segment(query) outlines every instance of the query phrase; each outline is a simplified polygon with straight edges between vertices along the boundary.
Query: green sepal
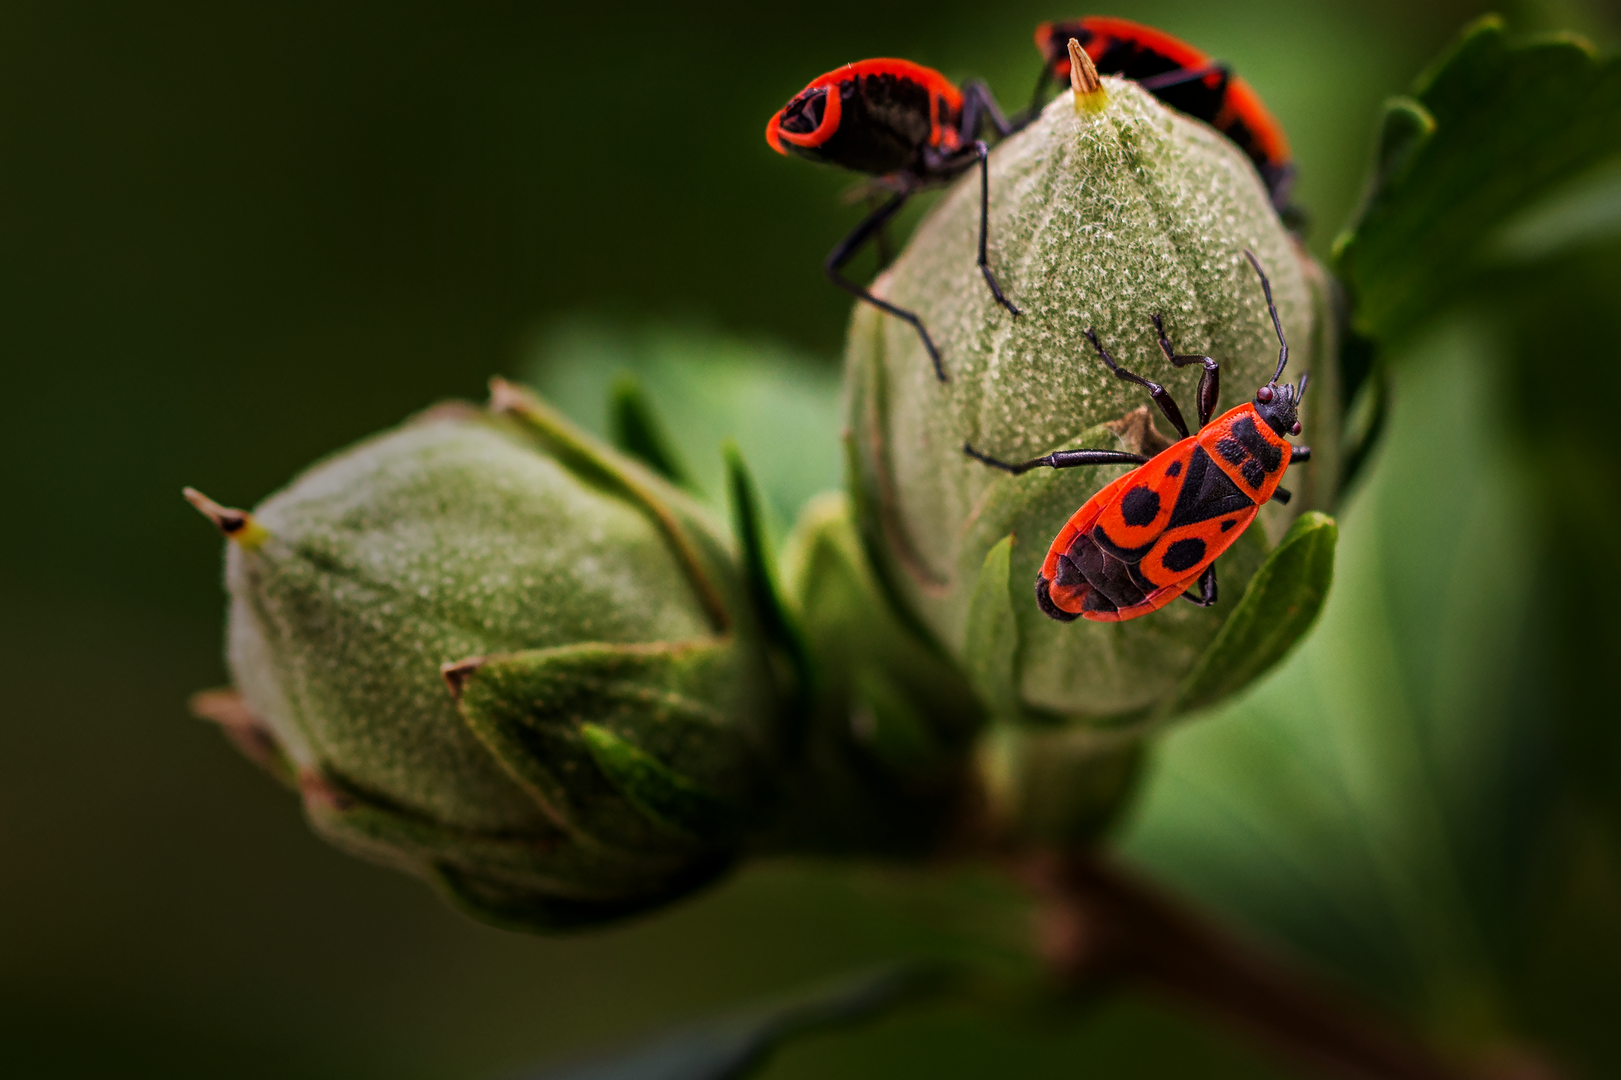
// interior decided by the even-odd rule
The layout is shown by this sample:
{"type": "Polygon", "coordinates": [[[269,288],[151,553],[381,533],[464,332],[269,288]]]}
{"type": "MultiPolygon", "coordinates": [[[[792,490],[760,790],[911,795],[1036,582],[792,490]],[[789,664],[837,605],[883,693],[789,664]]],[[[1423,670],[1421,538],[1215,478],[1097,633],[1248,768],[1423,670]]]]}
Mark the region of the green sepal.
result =
{"type": "Polygon", "coordinates": [[[689,889],[699,877],[711,876],[726,865],[723,857],[696,860],[687,855],[616,852],[583,844],[561,828],[517,837],[452,828],[380,800],[331,775],[307,773],[300,777],[305,813],[314,829],[335,845],[357,855],[413,873],[437,883],[457,904],[483,920],[530,929],[551,930],[611,919],[653,905],[689,889]]]}
{"type": "Polygon", "coordinates": [[[1166,716],[1204,709],[1245,688],[1280,661],[1304,637],[1320,613],[1332,582],[1338,528],[1334,518],[1311,510],[1299,516],[1250,581],[1237,605],[1180,687],[1166,716]]]}
{"type": "Polygon", "coordinates": [[[725,554],[708,548],[703,530],[692,527],[688,512],[673,499],[661,497],[660,482],[582,431],[533,393],[503,380],[492,380],[491,411],[511,415],[521,424],[525,432],[581,480],[627,500],[640,509],[661,532],[683,568],[717,635],[732,629],[733,615],[728,611],[718,579],[717,564],[724,563],[725,554]]]}
{"type": "Polygon", "coordinates": [[[1014,537],[1010,534],[994,545],[986,556],[970,602],[965,650],[965,673],[991,714],[999,720],[1016,720],[1022,711],[1019,703],[1016,665],[1019,637],[1017,621],[1009,588],[1010,566],[1014,537]]]}
{"type": "Polygon", "coordinates": [[[1419,80],[1412,97],[1387,104],[1364,202],[1354,222],[1335,242],[1336,266],[1354,294],[1356,328],[1383,342],[1410,331],[1458,294],[1488,261],[1488,242],[1505,220],[1570,177],[1621,150],[1621,59],[1598,57],[1590,45],[1569,35],[1509,45],[1502,20],[1490,15],[1469,26],[1453,49],[1419,80]]]}
{"type": "Polygon", "coordinates": [[[1099,730],[1080,727],[1040,727],[1029,724],[999,723],[987,731],[981,741],[977,763],[989,814],[1002,830],[1020,839],[1069,847],[1094,841],[1116,818],[1137,784],[1144,752],[1144,742],[1137,731],[1099,730]]]}
{"type": "Polygon", "coordinates": [[[751,732],[728,719],[748,714],[735,643],[728,639],[640,645],[583,644],[478,658],[453,666],[449,674],[463,719],[503,766],[563,827],[586,843],[636,851],[688,850],[732,842],[769,772],[751,732]]]}
{"type": "Polygon", "coordinates": [[[579,734],[600,769],[628,800],[653,822],[669,825],[677,831],[700,837],[725,835],[737,829],[737,808],[728,805],[686,777],[668,768],[658,759],[603,725],[587,722],[579,725],[579,734]]]}
{"type": "Polygon", "coordinates": [[[795,729],[784,736],[789,745],[796,745],[801,734],[799,717],[812,682],[811,662],[801,633],[784,603],[775,559],[767,533],[755,485],[735,441],[727,440],[723,445],[727,487],[744,586],[764,636],[790,670],[777,672],[784,698],[793,703],[790,707],[795,729]]]}
{"type": "Polygon", "coordinates": [[[623,453],[640,461],[667,480],[681,487],[695,491],[696,484],[658,418],[652,403],[635,376],[626,373],[618,376],[610,386],[608,404],[608,427],[610,440],[623,453]]]}

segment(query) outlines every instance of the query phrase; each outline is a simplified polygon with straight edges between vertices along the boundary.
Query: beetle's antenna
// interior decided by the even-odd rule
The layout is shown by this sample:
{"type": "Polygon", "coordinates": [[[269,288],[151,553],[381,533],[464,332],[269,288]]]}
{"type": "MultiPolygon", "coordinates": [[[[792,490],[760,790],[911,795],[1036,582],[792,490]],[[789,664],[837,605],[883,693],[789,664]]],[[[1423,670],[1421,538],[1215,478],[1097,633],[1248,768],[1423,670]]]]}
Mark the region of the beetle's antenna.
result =
{"type": "Polygon", "coordinates": [[[1274,385],[1282,375],[1288,361],[1289,349],[1282,330],[1278,313],[1273,298],[1269,281],[1256,256],[1247,247],[1243,253],[1254,268],[1260,279],[1266,299],[1268,308],[1280,346],[1279,363],[1271,381],[1274,385]]]}
{"type": "Polygon", "coordinates": [[[1081,46],[1077,39],[1071,38],[1068,45],[1070,60],[1070,76],[1076,112],[1099,112],[1108,104],[1108,98],[1094,62],[1081,46]]]}
{"type": "Polygon", "coordinates": [[[1300,379],[1295,397],[1297,405],[1303,397],[1309,382],[1309,372],[1304,372],[1300,379]]]}

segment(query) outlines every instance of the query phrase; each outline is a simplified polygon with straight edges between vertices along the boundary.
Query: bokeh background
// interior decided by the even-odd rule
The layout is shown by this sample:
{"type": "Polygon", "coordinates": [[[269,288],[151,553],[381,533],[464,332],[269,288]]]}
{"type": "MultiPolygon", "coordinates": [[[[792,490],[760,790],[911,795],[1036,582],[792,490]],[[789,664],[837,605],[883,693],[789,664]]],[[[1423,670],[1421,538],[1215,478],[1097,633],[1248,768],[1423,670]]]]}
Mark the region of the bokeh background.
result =
{"type": "MultiPolygon", "coordinates": [[[[492,372],[540,379],[592,423],[591,387],[558,368],[560,355],[599,357],[591,370],[641,366],[655,394],[687,354],[755,358],[806,387],[807,424],[836,424],[831,387],[848,304],[821,276],[820,258],[860,212],[839,200],[848,178],[772,155],[760,137],[767,117],[812,76],[853,58],[896,54],[991,83],[1006,105],[1022,104],[1034,80],[1033,23],[1082,12],[1041,3],[577,4],[98,4],[18,1],[0,5],[0,484],[0,1069],[17,1076],[490,1078],[868,963],[918,953],[966,956],[1017,974],[1025,913],[1017,896],[988,876],[783,863],[754,868],[679,908],[622,928],[556,940],[511,935],[467,922],[415,881],[348,859],[308,834],[291,799],[184,709],[190,691],[224,682],[218,538],[177,496],[189,483],[230,504],[253,504],[315,458],[446,396],[479,397],[492,372]]],[[[1309,647],[1243,702],[1171,740],[1121,835],[1129,856],[1284,949],[1455,1041],[1531,1037],[1596,1076],[1621,1066],[1601,1030],[1620,1004],[1617,871],[1603,816],[1564,797],[1569,750],[1553,736],[1581,710],[1614,716],[1610,638],[1593,638],[1591,681],[1548,690],[1546,619],[1580,610],[1581,571],[1546,576],[1517,402],[1532,393],[1539,423],[1580,423],[1602,455],[1608,327],[1552,326],[1538,379],[1502,357],[1538,339],[1463,313],[1411,342],[1389,437],[1347,509],[1337,593],[1309,647]],[[1580,393],[1538,380],[1593,371],[1580,393]]],[[[1294,143],[1319,255],[1353,210],[1380,100],[1402,89],[1481,6],[1468,0],[1230,0],[1217,4],[1162,0],[1107,8],[1163,27],[1232,62],[1272,106],[1294,143]]],[[[1066,1010],[926,1008],[879,1027],[815,1037],[780,1054],[768,1076],[1284,1076],[1240,1043],[1149,1002],[1119,998],[1066,1010]]],[[[1570,1],[1498,5],[1518,31],[1571,27],[1612,45],[1621,24],[1607,7],[1570,1]]],[[[1616,299],[1613,245],[1536,278],[1591,315],[1616,299]]],[[[789,491],[837,483],[837,455],[781,455],[789,491]]],[[[771,457],[771,431],[743,433],[751,455],[771,457]]]]}

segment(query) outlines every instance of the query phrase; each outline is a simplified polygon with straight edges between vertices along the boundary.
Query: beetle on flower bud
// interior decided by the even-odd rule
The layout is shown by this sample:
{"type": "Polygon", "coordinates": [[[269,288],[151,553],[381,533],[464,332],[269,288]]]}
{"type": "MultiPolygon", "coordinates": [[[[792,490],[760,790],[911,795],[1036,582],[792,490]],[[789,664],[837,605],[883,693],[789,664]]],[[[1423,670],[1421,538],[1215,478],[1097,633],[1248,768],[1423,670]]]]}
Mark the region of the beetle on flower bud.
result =
{"type": "Polygon", "coordinates": [[[1177,368],[1199,363],[1204,368],[1197,391],[1199,430],[1191,436],[1179,407],[1163,386],[1117,365],[1092,332],[1086,335],[1106,366],[1121,380],[1141,385],[1183,439],[1151,459],[1129,452],[1089,449],[1058,451],[1020,464],[1007,463],[964,444],[967,455],[1016,476],[1041,466],[1058,469],[1105,464],[1137,463],[1141,466],[1105,486],[1073,515],[1050,546],[1035,585],[1040,610],[1053,619],[1120,622],[1155,612],[1179,596],[1205,608],[1217,602],[1216,559],[1252,524],[1260,505],[1272,498],[1287,505],[1292,495],[1278,485],[1287,466],[1310,460],[1310,448],[1292,446],[1284,437],[1302,433],[1297,408],[1307,387],[1308,373],[1294,386],[1279,383],[1290,355],[1268,281],[1254,254],[1244,251],[1260,278],[1279,343],[1278,368],[1253,399],[1211,421],[1219,393],[1219,363],[1209,356],[1176,354],[1157,315],[1152,318],[1164,357],[1177,368]]]}

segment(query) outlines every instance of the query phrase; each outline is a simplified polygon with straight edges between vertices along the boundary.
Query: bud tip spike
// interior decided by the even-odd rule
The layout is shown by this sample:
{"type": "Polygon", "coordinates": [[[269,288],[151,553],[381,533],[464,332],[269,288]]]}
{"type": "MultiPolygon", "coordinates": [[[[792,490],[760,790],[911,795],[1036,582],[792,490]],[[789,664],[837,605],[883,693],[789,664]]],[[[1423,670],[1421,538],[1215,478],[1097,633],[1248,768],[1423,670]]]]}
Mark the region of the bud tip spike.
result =
{"type": "Polygon", "coordinates": [[[1108,104],[1107,91],[1103,88],[1100,77],[1094,62],[1075,38],[1070,38],[1068,46],[1070,61],[1070,75],[1076,113],[1099,112],[1108,104]]]}
{"type": "Polygon", "coordinates": [[[182,493],[189,503],[212,522],[227,539],[235,543],[246,552],[256,552],[271,535],[248,511],[221,506],[192,487],[184,487],[182,493]]]}

